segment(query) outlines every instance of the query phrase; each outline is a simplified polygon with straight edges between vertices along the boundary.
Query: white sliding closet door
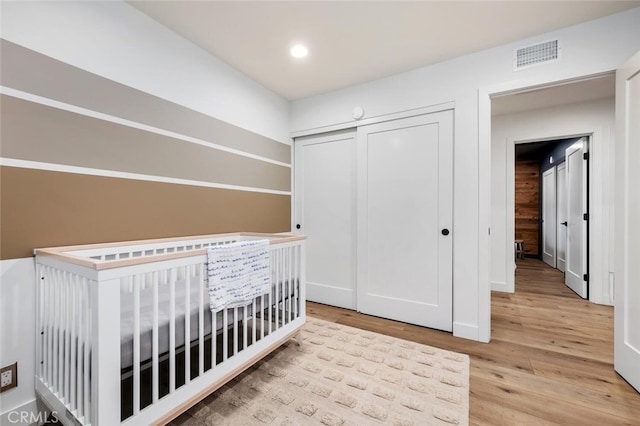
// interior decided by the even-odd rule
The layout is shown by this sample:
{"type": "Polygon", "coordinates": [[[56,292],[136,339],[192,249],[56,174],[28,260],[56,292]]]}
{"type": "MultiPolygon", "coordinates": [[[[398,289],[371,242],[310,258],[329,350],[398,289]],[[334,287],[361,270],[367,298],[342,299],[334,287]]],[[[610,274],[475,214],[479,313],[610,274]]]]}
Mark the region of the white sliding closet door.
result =
{"type": "Polygon", "coordinates": [[[453,112],[452,110],[358,127],[358,214],[358,267],[357,272],[358,310],[364,313],[448,331],[452,330],[452,239],[453,112]]]}
{"type": "Polygon", "coordinates": [[[355,277],[355,130],[295,139],[294,145],[295,153],[295,174],[294,183],[296,196],[295,215],[296,232],[307,236],[306,281],[307,300],[352,309],[356,309],[355,277]]]}

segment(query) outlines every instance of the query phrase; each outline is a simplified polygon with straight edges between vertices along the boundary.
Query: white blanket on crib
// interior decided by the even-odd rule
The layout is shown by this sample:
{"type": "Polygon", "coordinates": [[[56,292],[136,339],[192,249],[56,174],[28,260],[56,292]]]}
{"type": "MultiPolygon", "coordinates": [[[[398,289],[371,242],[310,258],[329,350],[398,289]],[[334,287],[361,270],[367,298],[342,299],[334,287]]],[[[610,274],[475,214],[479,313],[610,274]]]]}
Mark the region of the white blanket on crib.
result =
{"type": "Polygon", "coordinates": [[[208,284],[210,299],[210,308],[214,312],[227,308],[248,305],[255,298],[269,292],[271,287],[269,239],[241,241],[229,244],[208,247],[208,259],[207,266],[208,284]]]}

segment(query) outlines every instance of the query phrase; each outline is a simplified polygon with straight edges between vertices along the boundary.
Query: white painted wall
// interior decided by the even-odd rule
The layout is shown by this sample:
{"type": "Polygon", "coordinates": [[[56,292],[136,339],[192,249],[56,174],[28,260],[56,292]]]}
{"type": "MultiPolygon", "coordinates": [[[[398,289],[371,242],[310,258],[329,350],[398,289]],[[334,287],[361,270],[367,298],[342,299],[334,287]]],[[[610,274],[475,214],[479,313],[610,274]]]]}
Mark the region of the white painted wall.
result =
{"type": "Polygon", "coordinates": [[[513,163],[515,142],[521,142],[561,138],[567,136],[590,134],[590,222],[590,300],[596,303],[613,304],[608,282],[613,260],[610,256],[610,236],[613,214],[610,210],[613,200],[612,168],[615,124],[615,101],[613,97],[578,103],[492,117],[492,125],[491,238],[491,286],[493,290],[514,292],[514,261],[513,246],[514,224],[514,170],[513,163]]]}
{"type": "Polygon", "coordinates": [[[489,242],[491,167],[488,101],[489,94],[597,74],[613,70],[640,48],[640,7],[626,12],[542,35],[516,43],[476,53],[445,62],[337,91],[293,102],[291,108],[292,129],[295,134],[318,132],[328,128],[345,127],[354,125],[350,113],[355,106],[362,106],[367,118],[453,101],[455,105],[454,188],[454,335],[484,341],[490,339],[490,246],[489,242]],[[558,37],[562,47],[562,59],[556,62],[519,71],[512,71],[513,49],[558,37]]]}
{"type": "Polygon", "coordinates": [[[118,1],[77,1],[69,2],[55,1],[33,2],[3,1],[1,5],[1,37],[10,41],[93,73],[141,90],[289,145],[289,106],[287,101],[215,57],[169,30],[128,4],[118,1]]]}
{"type": "Polygon", "coordinates": [[[35,394],[34,388],[35,372],[35,340],[36,336],[35,315],[35,270],[33,257],[28,259],[6,260],[0,262],[0,367],[18,362],[18,387],[0,394],[0,425],[13,424],[13,420],[19,418],[13,413],[13,418],[8,418],[9,411],[15,409],[32,411],[35,394]]]}

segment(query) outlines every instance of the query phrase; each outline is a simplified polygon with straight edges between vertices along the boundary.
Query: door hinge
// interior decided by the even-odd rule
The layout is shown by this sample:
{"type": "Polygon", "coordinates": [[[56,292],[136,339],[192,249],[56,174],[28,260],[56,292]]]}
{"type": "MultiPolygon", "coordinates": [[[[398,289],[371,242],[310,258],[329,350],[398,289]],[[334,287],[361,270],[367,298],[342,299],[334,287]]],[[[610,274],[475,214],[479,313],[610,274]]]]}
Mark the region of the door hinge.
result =
{"type": "Polygon", "coordinates": [[[587,282],[588,282],[588,274],[584,274],[583,276],[583,280],[587,282]]]}
{"type": "Polygon", "coordinates": [[[584,213],[583,216],[583,220],[587,221],[588,219],[588,213],[584,213]]]}
{"type": "Polygon", "coordinates": [[[584,154],[583,152],[583,158],[584,160],[588,160],[589,158],[589,152],[585,152],[584,154]]]}

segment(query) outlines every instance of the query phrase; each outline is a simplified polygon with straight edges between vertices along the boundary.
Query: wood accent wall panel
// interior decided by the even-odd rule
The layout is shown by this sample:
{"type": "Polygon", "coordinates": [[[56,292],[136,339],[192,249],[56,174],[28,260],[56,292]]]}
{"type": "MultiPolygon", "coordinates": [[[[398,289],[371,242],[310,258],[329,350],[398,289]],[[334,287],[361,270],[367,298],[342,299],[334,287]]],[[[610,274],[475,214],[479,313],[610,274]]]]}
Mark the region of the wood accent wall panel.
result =
{"type": "Polygon", "coordinates": [[[515,167],[515,239],[520,239],[524,240],[525,254],[536,256],[540,256],[540,168],[537,160],[516,160],[515,167]]]}

